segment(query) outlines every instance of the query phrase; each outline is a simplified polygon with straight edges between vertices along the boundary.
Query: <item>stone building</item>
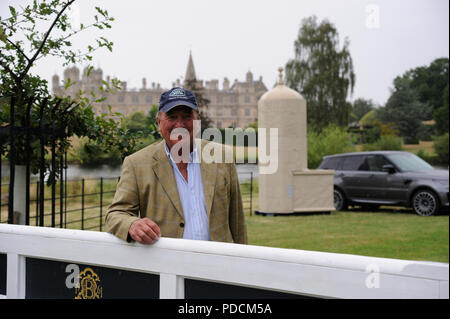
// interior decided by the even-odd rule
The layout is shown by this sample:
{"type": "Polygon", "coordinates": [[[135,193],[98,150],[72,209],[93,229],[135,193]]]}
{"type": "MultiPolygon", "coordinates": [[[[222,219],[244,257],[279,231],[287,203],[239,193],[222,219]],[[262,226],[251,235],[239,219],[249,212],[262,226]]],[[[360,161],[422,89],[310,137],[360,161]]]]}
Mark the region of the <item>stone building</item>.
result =
{"type": "MultiPolygon", "coordinates": [[[[151,107],[159,103],[160,95],[168,88],[162,88],[160,84],[153,82],[148,87],[146,78],[142,78],[142,87],[138,89],[129,89],[126,82],[121,82],[122,89],[114,93],[105,93],[98,90],[103,81],[110,82],[110,77],[103,78],[103,71],[99,69],[93,69],[88,77],[88,69],[84,68],[80,77],[80,70],[75,66],[64,70],[63,84],[58,75],[54,75],[52,79],[53,94],[57,96],[70,96],[75,97],[80,90],[87,92],[94,91],[97,97],[105,98],[102,102],[94,103],[94,109],[97,114],[107,113],[109,105],[112,111],[128,115],[139,110],[147,114],[151,107]],[[71,84],[66,90],[64,86],[69,80],[71,84]]],[[[221,89],[217,78],[209,81],[196,80],[203,87],[204,97],[210,101],[209,106],[206,113],[215,127],[219,128],[234,127],[246,128],[249,124],[257,120],[257,103],[259,99],[267,90],[261,77],[255,82],[252,72],[247,71],[245,81],[240,82],[236,78],[232,84],[225,76],[221,89]]],[[[190,53],[184,80],[196,79],[196,75],[192,56],[190,53]]],[[[183,86],[178,78],[172,85],[177,86],[183,86]]]]}

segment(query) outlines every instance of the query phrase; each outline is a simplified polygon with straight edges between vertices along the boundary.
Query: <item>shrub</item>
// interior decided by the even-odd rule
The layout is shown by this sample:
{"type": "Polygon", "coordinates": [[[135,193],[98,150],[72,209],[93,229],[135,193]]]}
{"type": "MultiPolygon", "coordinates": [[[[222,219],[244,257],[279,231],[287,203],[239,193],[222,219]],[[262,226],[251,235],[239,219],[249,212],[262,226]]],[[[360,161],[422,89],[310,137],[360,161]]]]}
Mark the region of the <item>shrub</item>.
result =
{"type": "Polygon", "coordinates": [[[307,148],[308,156],[308,168],[313,169],[317,168],[322,161],[323,156],[355,151],[355,148],[353,144],[353,138],[343,129],[333,125],[330,125],[319,133],[311,131],[308,132],[307,148]]]}
{"type": "Polygon", "coordinates": [[[113,166],[121,164],[121,159],[120,155],[117,151],[111,152],[105,152],[104,148],[94,142],[90,141],[86,139],[83,139],[78,146],[74,148],[72,154],[72,158],[83,166],[88,167],[93,167],[108,163],[113,166]]]}
{"type": "Polygon", "coordinates": [[[432,165],[439,165],[439,159],[437,155],[436,154],[432,154],[427,152],[422,149],[421,149],[415,154],[419,157],[427,162],[432,165]]]}
{"type": "Polygon", "coordinates": [[[420,141],[432,141],[432,137],[434,134],[434,127],[431,125],[422,125],[421,128],[420,128],[417,136],[420,141]]]}
{"type": "Polygon", "coordinates": [[[433,145],[436,155],[437,153],[439,164],[449,164],[449,133],[434,138],[434,143],[433,145]]]}
{"type": "Polygon", "coordinates": [[[369,144],[364,144],[362,150],[365,151],[388,150],[401,150],[403,149],[403,145],[402,138],[392,135],[384,135],[386,136],[381,136],[376,142],[369,144]]]}

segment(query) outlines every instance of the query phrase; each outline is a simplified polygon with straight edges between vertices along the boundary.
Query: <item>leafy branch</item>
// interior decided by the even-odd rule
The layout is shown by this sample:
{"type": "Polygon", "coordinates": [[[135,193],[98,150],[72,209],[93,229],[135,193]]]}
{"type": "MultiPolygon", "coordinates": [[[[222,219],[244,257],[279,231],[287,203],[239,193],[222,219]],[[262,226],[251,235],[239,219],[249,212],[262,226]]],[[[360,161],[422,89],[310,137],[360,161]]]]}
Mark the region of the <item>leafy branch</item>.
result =
{"type": "MultiPolygon", "coordinates": [[[[74,36],[91,28],[102,30],[111,28],[111,22],[115,20],[109,16],[107,11],[97,7],[93,23],[73,28],[66,13],[75,0],[33,0],[32,3],[18,10],[12,6],[9,7],[11,16],[7,18],[0,17],[0,125],[1,129],[0,140],[0,151],[2,155],[11,156],[10,133],[15,134],[15,155],[12,159],[15,164],[23,164],[27,159],[27,140],[22,130],[30,130],[37,132],[43,128],[52,134],[44,138],[40,132],[27,137],[31,142],[30,164],[34,173],[40,168],[41,142],[45,153],[56,143],[58,156],[67,150],[72,136],[86,137],[103,145],[108,145],[107,150],[119,150],[123,155],[133,151],[136,136],[127,131],[120,122],[113,119],[119,115],[112,113],[96,116],[91,105],[105,100],[105,93],[120,89],[120,81],[114,80],[109,83],[103,81],[99,89],[100,97],[93,92],[78,91],[75,96],[51,97],[47,81],[30,74],[30,70],[41,58],[49,55],[60,57],[65,65],[72,63],[91,61],[93,52],[101,48],[112,50],[113,43],[101,35],[83,51],[73,49],[71,40],[74,36]],[[48,23],[45,31],[41,33],[39,23],[48,23]],[[54,130],[48,131],[49,127],[58,129],[56,136],[54,130]],[[14,123],[9,121],[14,110],[14,123]],[[23,48],[30,47],[29,53],[23,48]]],[[[69,79],[64,85],[67,89],[72,84],[69,79]]],[[[58,172],[50,172],[51,178],[55,177],[58,172]]],[[[88,66],[88,77],[93,67],[88,66]]],[[[49,169],[48,159],[45,164],[49,169]]]]}

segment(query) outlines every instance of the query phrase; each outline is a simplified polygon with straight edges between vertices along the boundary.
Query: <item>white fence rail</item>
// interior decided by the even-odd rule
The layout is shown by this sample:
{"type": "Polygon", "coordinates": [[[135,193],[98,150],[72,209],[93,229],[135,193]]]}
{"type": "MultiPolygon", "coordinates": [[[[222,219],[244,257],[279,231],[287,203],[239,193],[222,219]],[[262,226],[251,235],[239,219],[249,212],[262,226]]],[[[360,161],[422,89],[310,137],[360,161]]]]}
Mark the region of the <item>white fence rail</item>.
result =
{"type": "Polygon", "coordinates": [[[159,275],[159,298],[185,298],[185,278],[306,296],[328,298],[449,298],[449,265],[445,263],[410,261],[340,254],[233,244],[162,238],[154,245],[146,246],[135,243],[127,243],[107,233],[64,229],[13,225],[0,225],[0,254],[7,254],[7,273],[6,298],[26,298],[26,257],[83,264],[159,275]]]}

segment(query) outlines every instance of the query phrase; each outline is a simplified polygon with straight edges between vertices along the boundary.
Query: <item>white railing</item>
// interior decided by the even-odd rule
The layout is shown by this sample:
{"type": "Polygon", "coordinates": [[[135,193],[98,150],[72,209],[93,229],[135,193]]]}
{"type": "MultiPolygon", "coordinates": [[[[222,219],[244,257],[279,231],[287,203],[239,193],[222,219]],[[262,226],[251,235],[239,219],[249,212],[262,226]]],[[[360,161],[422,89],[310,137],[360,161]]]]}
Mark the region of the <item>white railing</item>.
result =
{"type": "Polygon", "coordinates": [[[449,265],[445,263],[411,261],[340,254],[223,243],[163,238],[153,245],[146,246],[135,243],[127,243],[107,233],[98,232],[13,225],[0,225],[0,254],[7,254],[7,291],[5,298],[25,298],[25,259],[29,257],[83,264],[156,274],[160,276],[160,298],[184,298],[184,278],[186,278],[302,295],[327,298],[449,298],[449,265]]]}

